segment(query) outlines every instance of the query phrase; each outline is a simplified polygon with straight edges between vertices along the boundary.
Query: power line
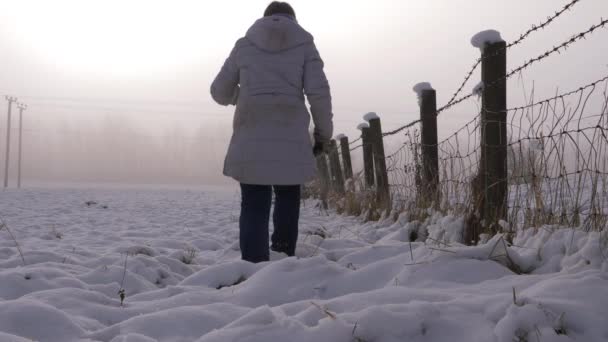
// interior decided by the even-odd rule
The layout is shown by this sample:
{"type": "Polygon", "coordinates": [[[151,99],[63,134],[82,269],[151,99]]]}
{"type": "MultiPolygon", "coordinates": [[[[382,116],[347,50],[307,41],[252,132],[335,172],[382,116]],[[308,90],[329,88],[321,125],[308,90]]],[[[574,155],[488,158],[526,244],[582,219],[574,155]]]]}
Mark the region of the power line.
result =
{"type": "Polygon", "coordinates": [[[9,165],[10,163],[10,145],[11,139],[10,141],[11,125],[11,118],[12,104],[16,102],[18,98],[6,95],[5,98],[8,103],[7,125],[6,136],[6,146],[5,163],[4,186],[5,190],[8,186],[9,165]]]}
{"type": "Polygon", "coordinates": [[[19,129],[18,152],[18,170],[17,187],[21,189],[22,169],[22,147],[23,125],[23,112],[27,109],[27,105],[20,103],[19,105],[18,103],[19,113],[19,129]]]}

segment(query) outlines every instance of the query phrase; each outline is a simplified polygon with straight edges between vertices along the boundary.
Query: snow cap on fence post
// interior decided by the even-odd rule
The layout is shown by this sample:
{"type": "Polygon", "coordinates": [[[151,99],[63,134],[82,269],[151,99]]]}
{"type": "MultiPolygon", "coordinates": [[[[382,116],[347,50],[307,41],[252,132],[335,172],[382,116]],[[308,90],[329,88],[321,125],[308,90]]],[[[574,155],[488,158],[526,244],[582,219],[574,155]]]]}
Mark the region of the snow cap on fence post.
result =
{"type": "Polygon", "coordinates": [[[435,90],[434,89],[429,82],[422,82],[417,84],[413,87],[413,91],[417,94],[418,100],[418,104],[420,107],[421,103],[422,95],[424,91],[433,90],[435,90]]]}
{"type": "Polygon", "coordinates": [[[362,123],[357,126],[357,129],[362,131],[363,129],[368,128],[369,128],[369,123],[365,122],[362,123]]]}
{"type": "Polygon", "coordinates": [[[363,119],[368,122],[374,119],[379,119],[379,116],[374,112],[369,112],[363,116],[363,119]]]}
{"type": "Polygon", "coordinates": [[[482,53],[487,45],[496,43],[500,42],[504,42],[499,31],[493,30],[486,30],[478,33],[474,35],[471,39],[471,44],[475,47],[479,48],[482,53]]]}
{"type": "Polygon", "coordinates": [[[339,141],[343,138],[347,137],[346,136],[345,134],[337,134],[339,135],[335,136],[335,140],[338,141],[339,141]]]}

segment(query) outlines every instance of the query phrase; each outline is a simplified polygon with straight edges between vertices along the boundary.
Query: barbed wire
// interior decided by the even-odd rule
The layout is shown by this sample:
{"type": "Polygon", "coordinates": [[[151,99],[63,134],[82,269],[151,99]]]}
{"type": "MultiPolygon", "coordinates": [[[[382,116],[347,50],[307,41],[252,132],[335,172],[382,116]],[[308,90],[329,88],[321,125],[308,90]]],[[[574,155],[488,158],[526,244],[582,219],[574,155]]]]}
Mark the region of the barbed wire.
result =
{"type": "MultiPolygon", "coordinates": [[[[573,90],[523,106],[515,107],[507,109],[506,112],[513,111],[524,110],[532,107],[537,106],[567,97],[594,87],[603,82],[608,81],[608,74],[607,76],[573,90]]],[[[449,136],[437,144],[440,145],[446,142],[450,139],[456,136],[461,132],[468,128],[469,125],[479,120],[481,114],[480,112],[477,116],[455,131],[449,136]]],[[[411,127],[420,122],[420,120],[416,120],[395,130],[383,134],[383,137],[393,135],[411,127]]],[[[387,159],[392,158],[404,148],[408,145],[408,141],[402,144],[400,149],[386,157],[387,159]]],[[[361,144],[350,150],[351,152],[365,146],[361,144]]],[[[483,110],[488,112],[497,113],[494,111],[484,108],[483,110]]],[[[360,138],[356,140],[362,140],[360,138]]]]}
{"type": "MultiPolygon", "coordinates": [[[[563,49],[567,48],[574,43],[586,38],[590,34],[600,28],[604,28],[608,24],[608,20],[602,18],[599,24],[593,25],[587,30],[576,34],[567,40],[537,56],[528,60],[520,66],[515,68],[509,72],[504,77],[500,78],[489,84],[484,84],[485,88],[491,87],[505,80],[526,69],[532,65],[549,57],[554,54],[559,52],[563,49]]],[[[451,102],[437,110],[438,115],[450,108],[467,100],[476,95],[472,93],[451,102]]]]}
{"type": "MultiPolygon", "coordinates": [[[[476,61],[471,69],[465,77],[465,79],[447,104],[437,109],[437,115],[452,107],[457,105],[477,95],[472,93],[456,99],[461,92],[468,81],[483,60],[503,52],[505,50],[522,43],[527,38],[533,33],[545,28],[553,22],[564,13],[569,10],[581,0],[573,0],[549,17],[539,25],[534,25],[520,36],[518,39],[509,44],[507,44],[505,48],[498,51],[491,55],[480,58],[476,61]]],[[[587,35],[593,32],[597,29],[606,25],[608,20],[602,20],[600,23],[581,33],[574,35],[570,39],[538,56],[529,60],[521,66],[514,69],[503,78],[497,80],[493,83],[483,86],[490,87],[503,80],[509,78],[533,64],[544,59],[575,42],[582,39],[587,35]]],[[[417,119],[394,130],[383,133],[383,137],[394,135],[403,131],[421,122],[421,120],[417,119]]],[[[351,150],[355,150],[363,145],[361,145],[351,150]]],[[[360,140],[358,139],[352,143],[360,140]]]]}
{"type": "Polygon", "coordinates": [[[400,132],[417,124],[421,122],[422,121],[418,119],[411,122],[392,131],[387,132],[382,134],[383,137],[394,135],[400,132]]]}
{"type": "Polygon", "coordinates": [[[448,102],[446,106],[442,106],[445,107],[452,105],[455,101],[458,96],[461,92],[481,63],[482,62],[482,58],[478,58],[477,60],[469,71],[465,76],[464,80],[448,102]]]}
{"type": "MultiPolygon", "coordinates": [[[[562,9],[556,11],[554,15],[548,17],[545,21],[538,25],[532,25],[532,27],[525,32],[521,34],[519,38],[511,43],[506,45],[505,49],[508,49],[521,43],[533,33],[540,30],[545,28],[553,22],[564,13],[569,10],[581,0],[574,0],[569,3],[565,5],[562,9]]],[[[491,56],[487,56],[482,58],[478,58],[472,67],[469,71],[465,76],[464,80],[448,102],[446,106],[443,106],[441,111],[447,109],[449,105],[455,104],[456,99],[461,92],[464,88],[472,76],[484,59],[491,57],[498,53],[503,53],[501,52],[505,50],[501,50],[491,56]]],[[[463,101],[458,101],[458,103],[462,102],[463,101]]]]}
{"type": "MultiPolygon", "coordinates": [[[[529,60],[522,65],[514,69],[506,75],[505,79],[507,79],[527,68],[531,65],[544,59],[568,47],[572,44],[583,39],[588,35],[592,33],[596,30],[600,28],[604,28],[608,23],[608,19],[603,19],[602,17],[600,23],[593,25],[587,30],[579,33],[573,36],[569,39],[540,55],[536,57],[529,60]]],[[[492,86],[491,84],[488,86],[492,86]]]]}
{"type": "MultiPolygon", "coordinates": [[[[527,227],[553,223],[567,216],[570,226],[577,226],[579,218],[585,221],[584,227],[608,227],[608,74],[601,78],[572,90],[537,101],[530,100],[528,104],[505,109],[509,121],[500,123],[506,126],[506,136],[501,137],[501,150],[484,142],[490,122],[485,114],[495,112],[481,107],[475,117],[436,144],[437,153],[436,160],[439,166],[437,190],[440,200],[436,205],[441,211],[457,214],[471,212],[492,187],[507,183],[507,220],[515,227],[527,227]],[[489,176],[487,154],[497,152],[504,156],[505,173],[499,176],[489,176]],[[591,107],[599,105],[600,110],[590,113],[591,107]],[[597,91],[600,84],[606,85],[602,91],[597,91]]],[[[392,199],[401,209],[424,210],[428,204],[420,202],[431,189],[428,181],[429,161],[436,157],[422,153],[434,145],[422,145],[419,127],[420,120],[415,120],[394,130],[383,133],[382,138],[402,133],[404,140],[396,146],[396,150],[385,157],[392,199]]],[[[503,77],[483,86],[492,87],[567,48],[608,24],[608,20],[601,18],[600,22],[560,43],[506,73],[503,77]]],[[[534,25],[498,53],[520,44],[533,33],[548,26],[581,0],[573,0],[538,26],[534,25]]],[[[437,115],[477,94],[469,94],[458,98],[468,80],[481,63],[480,58],[467,74],[463,83],[448,103],[437,111],[437,115]]],[[[362,143],[349,150],[354,151],[367,145],[362,143]]]]}
{"type": "MultiPolygon", "coordinates": [[[[507,135],[507,178],[500,179],[487,186],[491,187],[500,182],[507,182],[509,191],[508,211],[509,221],[515,226],[526,227],[553,222],[557,218],[546,213],[557,213],[568,218],[570,225],[575,226],[580,215],[582,219],[593,221],[587,226],[596,228],[608,218],[608,75],[578,88],[540,101],[508,109],[507,135]],[[593,94],[599,97],[601,111],[589,113],[589,100],[593,94]],[[606,84],[601,93],[597,89],[600,84],[606,84]],[[551,104],[556,100],[562,105],[558,106],[551,104]]],[[[481,139],[484,122],[481,111],[476,117],[437,144],[439,169],[440,210],[453,213],[466,213],[478,199],[475,190],[482,168],[484,144],[481,139]]],[[[410,210],[422,209],[418,201],[428,186],[421,177],[423,170],[421,149],[423,145],[415,131],[410,130],[405,133],[405,140],[397,150],[386,157],[390,189],[396,205],[406,207],[410,210]]]]}
{"type": "Polygon", "coordinates": [[[555,14],[547,18],[547,20],[543,22],[539,25],[532,25],[532,27],[524,33],[519,36],[521,37],[506,46],[508,49],[521,43],[531,34],[544,28],[549,25],[565,12],[569,10],[579,2],[582,0],[574,0],[564,6],[561,10],[555,12],[555,14]]]}
{"type": "MultiPolygon", "coordinates": [[[[532,65],[568,47],[572,44],[585,38],[596,30],[605,27],[608,22],[608,20],[601,19],[600,23],[593,25],[587,30],[574,35],[567,40],[538,56],[527,61],[523,64],[507,73],[504,78],[494,81],[497,83],[518,73],[532,65]]],[[[605,77],[569,92],[558,95],[547,99],[523,106],[510,108],[507,111],[517,111],[531,108],[575,94],[580,93],[588,89],[593,88],[600,83],[608,80],[608,76],[605,77]]],[[[507,45],[507,49],[521,43],[534,32],[544,28],[554,21],[558,17],[570,9],[581,0],[574,0],[564,6],[563,8],[538,26],[534,25],[524,33],[515,41],[507,45]]],[[[383,133],[382,137],[392,136],[414,126],[420,122],[420,120],[415,120],[394,130],[383,133]]],[[[448,105],[443,107],[438,110],[438,114],[443,111],[474,96],[476,94],[470,94],[456,100],[454,97],[448,105]]],[[[455,137],[462,131],[466,129],[470,130],[469,125],[479,119],[476,117],[440,143],[443,144],[455,137]]],[[[386,157],[388,159],[394,159],[403,149],[415,147],[413,143],[405,141],[396,152],[391,154],[386,157]]],[[[574,130],[566,130],[559,133],[562,134],[580,133],[586,130],[591,130],[601,128],[601,126],[597,125],[591,127],[574,130]]],[[[522,142],[524,140],[554,137],[554,135],[541,135],[533,137],[527,137],[511,143],[509,146],[522,142]]],[[[364,146],[364,143],[350,149],[353,151],[364,146]]],[[[474,149],[471,153],[463,155],[466,157],[474,154],[478,151],[474,149]]],[[[480,126],[476,125],[473,129],[473,131],[477,130],[480,126]]],[[[474,70],[481,61],[481,58],[475,65],[474,70]]],[[[360,138],[352,142],[357,142],[361,140],[360,138]]]]}
{"type": "Polygon", "coordinates": [[[357,146],[350,149],[350,152],[352,152],[358,149],[363,147],[365,145],[363,144],[359,144],[361,145],[357,145],[357,146]]]}
{"type": "Polygon", "coordinates": [[[604,77],[588,84],[580,87],[577,89],[569,92],[563,93],[559,95],[536,102],[526,106],[514,107],[506,110],[511,111],[522,110],[531,107],[540,105],[564,98],[574,94],[579,93],[591,88],[595,88],[599,84],[608,81],[608,75],[604,77]]]}
{"type": "Polygon", "coordinates": [[[473,93],[472,93],[462,97],[457,100],[456,100],[451,103],[439,108],[437,111],[437,115],[438,115],[450,108],[455,106],[477,95],[473,93]]]}

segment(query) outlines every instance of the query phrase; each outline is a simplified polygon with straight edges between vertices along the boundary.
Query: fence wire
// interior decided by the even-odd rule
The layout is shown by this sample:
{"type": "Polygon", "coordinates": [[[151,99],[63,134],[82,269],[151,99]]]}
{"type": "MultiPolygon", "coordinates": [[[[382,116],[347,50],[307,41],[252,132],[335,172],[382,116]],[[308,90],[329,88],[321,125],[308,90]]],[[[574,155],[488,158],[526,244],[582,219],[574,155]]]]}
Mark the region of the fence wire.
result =
{"type": "Polygon", "coordinates": [[[605,227],[608,216],[608,140],[606,134],[608,127],[608,77],[600,81],[571,92],[525,107],[510,109],[508,116],[509,142],[508,146],[509,204],[509,221],[519,223],[526,226],[538,226],[542,224],[559,224],[577,227],[583,225],[587,229],[601,230],[605,227]]]}
{"type": "MultiPolygon", "coordinates": [[[[537,63],[551,56],[561,52],[577,42],[582,40],[599,29],[604,28],[608,25],[608,19],[601,19],[599,23],[593,25],[588,29],[572,36],[568,39],[561,43],[533,58],[529,59],[522,64],[508,72],[505,77],[497,80],[493,83],[489,84],[483,84],[484,88],[492,87],[507,79],[509,79],[515,75],[520,73],[528,68],[532,65],[537,63]]],[[[475,97],[478,94],[472,93],[468,94],[456,99],[457,96],[460,92],[477,67],[484,59],[479,59],[475,64],[473,68],[468,74],[465,81],[449,102],[445,105],[436,110],[438,115],[457,105],[475,97]]],[[[412,127],[421,122],[420,120],[415,120],[389,132],[383,133],[383,137],[394,135],[402,132],[407,129],[412,127]]],[[[506,46],[508,47],[521,43],[530,33],[526,33],[519,39],[506,46]]],[[[565,8],[564,12],[572,7],[579,0],[572,3],[565,8]]],[[[539,29],[546,26],[537,26],[531,33],[539,29]]],[[[362,145],[357,145],[353,150],[359,149],[362,145]]],[[[360,141],[360,138],[353,141],[356,142],[360,141]]],[[[562,12],[556,12],[561,14],[562,12]]],[[[547,24],[551,22],[550,20],[547,24]]]]}
{"type": "MultiPolygon", "coordinates": [[[[495,146],[484,145],[484,133],[489,125],[496,126],[496,122],[488,122],[496,113],[481,107],[470,121],[433,146],[421,145],[421,120],[415,120],[395,129],[382,134],[384,146],[388,147],[385,158],[393,208],[400,212],[414,209],[423,211],[432,206],[446,213],[467,214],[479,209],[478,204],[489,194],[488,189],[500,184],[507,184],[506,207],[507,221],[502,223],[512,229],[553,225],[561,225],[589,230],[604,230],[608,224],[608,75],[593,82],[540,101],[534,101],[534,89],[526,104],[508,109],[500,114],[506,114],[506,143],[502,148],[506,148],[504,179],[490,178],[487,164],[492,152],[503,153],[495,146]],[[428,197],[427,173],[423,151],[436,146],[438,155],[438,168],[436,196],[428,197]]],[[[483,85],[484,89],[496,86],[536,64],[566,49],[608,25],[608,20],[602,18],[599,22],[512,69],[501,79],[483,85]]],[[[523,42],[535,32],[545,28],[582,0],[573,0],[538,25],[534,25],[497,53],[501,53],[523,42]]],[[[436,111],[437,115],[476,96],[472,93],[460,96],[466,84],[485,58],[495,57],[486,55],[477,60],[447,104],[436,111]]],[[[350,152],[370,148],[360,138],[353,141],[350,152]]],[[[364,170],[354,172],[356,178],[362,179],[364,170]]],[[[369,186],[360,181],[361,190],[369,191],[369,186]]]]}
{"type": "MultiPolygon", "coordinates": [[[[606,226],[608,218],[608,76],[574,90],[540,101],[530,101],[529,105],[507,109],[507,170],[508,198],[508,221],[513,228],[536,227],[547,224],[558,224],[600,230],[606,226]]],[[[475,199],[474,187],[479,176],[482,147],[483,112],[437,144],[439,160],[439,209],[445,212],[459,214],[473,210],[475,199]]],[[[420,134],[418,127],[411,127],[403,133],[405,141],[398,149],[387,156],[387,167],[391,192],[395,206],[399,209],[420,207],[420,191],[424,188],[421,177],[422,164],[420,134]]]]}
{"type": "MultiPolygon", "coordinates": [[[[532,25],[532,27],[520,35],[520,37],[514,41],[506,45],[506,50],[520,44],[525,40],[532,34],[545,28],[555,21],[556,19],[576,5],[576,4],[582,0],[574,0],[569,3],[556,12],[538,25],[532,25]]],[[[452,96],[444,108],[444,111],[449,106],[455,104],[456,100],[474,73],[481,64],[483,60],[482,58],[478,58],[472,67],[467,73],[463,81],[457,90],[452,96]]],[[[466,100],[464,99],[458,102],[466,100]]]]}

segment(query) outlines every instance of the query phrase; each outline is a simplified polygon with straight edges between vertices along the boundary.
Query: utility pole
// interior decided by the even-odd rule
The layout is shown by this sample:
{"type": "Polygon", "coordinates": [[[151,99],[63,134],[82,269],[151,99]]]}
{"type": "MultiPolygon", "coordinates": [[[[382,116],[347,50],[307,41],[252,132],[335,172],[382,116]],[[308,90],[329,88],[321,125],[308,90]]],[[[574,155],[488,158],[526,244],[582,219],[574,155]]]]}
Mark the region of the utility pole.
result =
{"type": "Polygon", "coordinates": [[[21,189],[22,163],[22,145],[23,123],[23,111],[27,109],[27,105],[20,103],[19,105],[18,103],[19,113],[19,128],[18,151],[18,170],[17,187],[21,189]]]}
{"type": "Polygon", "coordinates": [[[7,96],[5,97],[8,102],[8,106],[7,129],[6,148],[5,165],[4,184],[4,188],[8,188],[9,161],[10,163],[10,143],[11,121],[11,116],[12,104],[18,101],[16,97],[7,96]]]}

